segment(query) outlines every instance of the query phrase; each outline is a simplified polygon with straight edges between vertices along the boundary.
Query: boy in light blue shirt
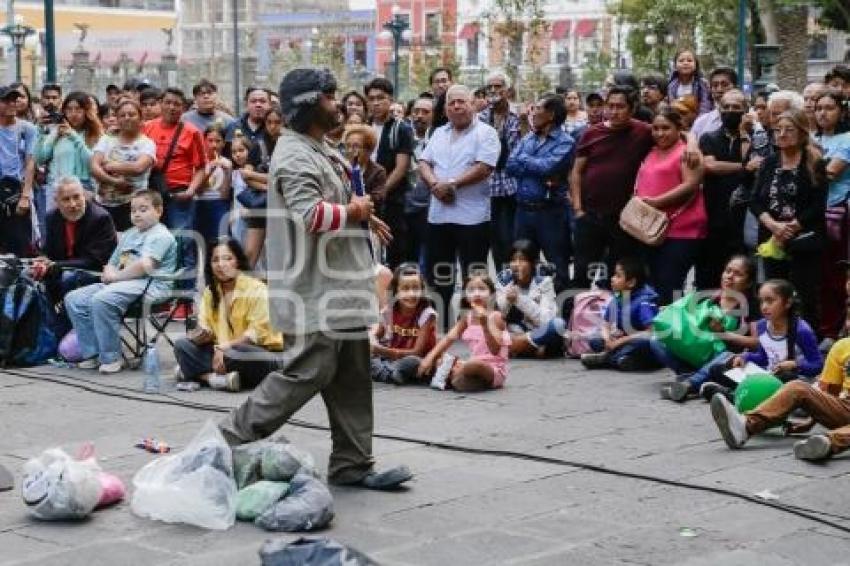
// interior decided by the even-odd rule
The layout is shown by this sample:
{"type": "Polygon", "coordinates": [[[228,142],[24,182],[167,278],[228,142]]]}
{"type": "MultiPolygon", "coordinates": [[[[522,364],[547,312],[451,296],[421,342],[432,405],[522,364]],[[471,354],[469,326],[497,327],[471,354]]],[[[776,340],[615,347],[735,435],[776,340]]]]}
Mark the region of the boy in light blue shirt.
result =
{"type": "Polygon", "coordinates": [[[177,268],[177,243],[170,231],[159,221],[163,211],[162,197],[154,191],[144,190],[134,194],[131,201],[131,220],[133,227],[122,235],[116,248],[102,272],[101,282],[75,290],[65,297],[66,310],[76,332],[84,360],[77,366],[82,369],[98,369],[102,373],[118,373],[122,368],[120,331],[122,318],[131,304],[144,294],[148,300],[164,296],[168,291],[177,268]]]}

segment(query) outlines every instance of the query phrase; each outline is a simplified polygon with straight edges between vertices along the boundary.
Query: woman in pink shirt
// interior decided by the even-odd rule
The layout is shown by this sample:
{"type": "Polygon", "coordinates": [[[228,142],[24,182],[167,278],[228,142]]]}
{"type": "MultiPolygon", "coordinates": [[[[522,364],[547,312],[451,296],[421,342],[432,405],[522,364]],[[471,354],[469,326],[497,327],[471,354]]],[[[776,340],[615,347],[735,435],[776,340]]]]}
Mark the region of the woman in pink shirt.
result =
{"type": "Polygon", "coordinates": [[[660,246],[649,248],[648,253],[651,283],[658,292],[660,304],[668,304],[674,299],[673,292],[682,290],[688,272],[694,264],[702,241],[707,236],[707,218],[700,186],[703,173],[702,167],[690,169],[682,158],[687,145],[682,136],[683,126],[681,115],[674,110],[664,110],[655,117],[652,124],[653,148],[642,163],[637,175],[635,193],[648,204],[667,213],[670,223],[665,240],[660,246]]]}

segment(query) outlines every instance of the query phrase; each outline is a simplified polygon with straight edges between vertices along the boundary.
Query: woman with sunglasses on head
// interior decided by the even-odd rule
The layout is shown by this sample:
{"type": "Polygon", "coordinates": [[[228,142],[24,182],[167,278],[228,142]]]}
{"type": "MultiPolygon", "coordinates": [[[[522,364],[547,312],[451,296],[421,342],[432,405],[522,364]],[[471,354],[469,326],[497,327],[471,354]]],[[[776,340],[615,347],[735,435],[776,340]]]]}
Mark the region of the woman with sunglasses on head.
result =
{"type": "Polygon", "coordinates": [[[826,179],[820,162],[822,155],[809,136],[807,118],[803,110],[790,110],[782,113],[772,126],[777,152],[763,161],[756,179],[750,209],[759,222],[759,253],[763,258],[765,277],[769,279],[789,279],[797,290],[802,305],[801,316],[817,330],[820,322],[818,299],[821,285],[820,266],[825,235],[826,179]]]}

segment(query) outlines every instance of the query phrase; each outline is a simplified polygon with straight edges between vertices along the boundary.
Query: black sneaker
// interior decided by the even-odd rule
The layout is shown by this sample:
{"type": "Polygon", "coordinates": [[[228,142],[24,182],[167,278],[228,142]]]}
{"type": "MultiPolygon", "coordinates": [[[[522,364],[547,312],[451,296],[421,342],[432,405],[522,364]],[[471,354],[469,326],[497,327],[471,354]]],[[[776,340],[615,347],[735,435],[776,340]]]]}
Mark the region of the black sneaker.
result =
{"type": "Polygon", "coordinates": [[[582,354],[580,360],[583,366],[587,369],[600,369],[609,367],[609,354],[606,352],[601,352],[597,353],[588,353],[582,354]]]}
{"type": "Polygon", "coordinates": [[[390,491],[399,489],[403,484],[412,479],[413,475],[407,466],[402,465],[380,472],[372,471],[356,482],[339,484],[354,487],[362,487],[368,489],[383,491],[390,491]]]}
{"type": "Polygon", "coordinates": [[[734,392],[729,388],[714,382],[709,381],[702,384],[699,390],[699,396],[709,402],[715,394],[719,394],[723,396],[731,402],[734,402],[734,392]]]}
{"type": "Polygon", "coordinates": [[[796,458],[804,460],[813,461],[825,460],[831,456],[831,443],[829,438],[825,435],[813,435],[806,439],[796,442],[793,447],[794,454],[796,458]]]}

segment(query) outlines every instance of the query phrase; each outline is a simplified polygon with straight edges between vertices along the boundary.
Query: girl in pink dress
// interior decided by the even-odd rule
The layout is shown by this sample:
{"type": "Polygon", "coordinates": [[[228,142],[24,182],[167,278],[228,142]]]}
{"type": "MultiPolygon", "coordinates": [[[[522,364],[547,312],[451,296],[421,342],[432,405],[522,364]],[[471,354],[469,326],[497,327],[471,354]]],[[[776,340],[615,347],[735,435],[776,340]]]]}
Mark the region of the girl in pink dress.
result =
{"type": "Polygon", "coordinates": [[[476,274],[469,278],[464,287],[465,296],[461,305],[469,309],[421,362],[419,368],[419,376],[433,375],[431,386],[438,389],[452,388],[459,391],[477,391],[502,387],[507,376],[507,364],[511,339],[501,313],[491,308],[491,303],[495,293],[495,286],[488,276],[476,274]],[[470,350],[471,357],[465,361],[445,352],[460,338],[470,350]]]}

